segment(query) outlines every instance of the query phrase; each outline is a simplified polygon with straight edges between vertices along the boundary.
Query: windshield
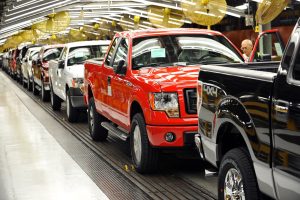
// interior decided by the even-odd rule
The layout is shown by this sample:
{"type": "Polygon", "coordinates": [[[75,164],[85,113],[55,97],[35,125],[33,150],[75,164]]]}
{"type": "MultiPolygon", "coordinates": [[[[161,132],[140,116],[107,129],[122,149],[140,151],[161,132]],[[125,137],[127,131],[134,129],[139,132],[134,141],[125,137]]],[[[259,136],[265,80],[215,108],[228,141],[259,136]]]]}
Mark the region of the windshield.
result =
{"type": "Polygon", "coordinates": [[[37,60],[39,51],[32,51],[31,54],[31,59],[33,60],[37,60]]]}
{"type": "Polygon", "coordinates": [[[68,66],[74,65],[77,64],[83,64],[86,60],[94,58],[99,58],[103,59],[105,55],[108,46],[94,45],[95,46],[90,46],[76,47],[70,48],[69,54],[68,57],[68,66]]]}
{"type": "Polygon", "coordinates": [[[133,69],[138,69],[142,67],[164,66],[178,64],[178,63],[186,65],[191,64],[211,64],[234,63],[241,63],[243,62],[242,58],[234,47],[222,36],[217,36],[200,34],[194,35],[187,34],[185,35],[173,35],[149,37],[135,38],[133,41],[133,53],[132,57],[133,69]]]}
{"type": "Polygon", "coordinates": [[[63,48],[61,47],[57,48],[54,48],[46,49],[43,56],[43,61],[48,61],[53,60],[59,58],[61,52],[63,48]]]}

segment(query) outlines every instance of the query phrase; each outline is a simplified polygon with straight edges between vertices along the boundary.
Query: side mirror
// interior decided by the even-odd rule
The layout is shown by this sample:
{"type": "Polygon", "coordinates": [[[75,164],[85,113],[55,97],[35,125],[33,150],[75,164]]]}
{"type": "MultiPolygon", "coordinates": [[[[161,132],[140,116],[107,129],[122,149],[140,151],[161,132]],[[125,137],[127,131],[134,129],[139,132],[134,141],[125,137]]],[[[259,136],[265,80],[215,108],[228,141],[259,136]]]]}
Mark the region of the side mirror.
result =
{"type": "Polygon", "coordinates": [[[31,61],[32,60],[32,56],[29,56],[29,60],[31,61]]]}
{"type": "Polygon", "coordinates": [[[59,60],[58,63],[58,69],[63,69],[65,67],[65,63],[64,60],[59,60]]]}
{"type": "Polygon", "coordinates": [[[125,60],[120,60],[115,70],[115,73],[118,74],[125,74],[126,72],[126,67],[124,67],[125,63],[125,60]]]}

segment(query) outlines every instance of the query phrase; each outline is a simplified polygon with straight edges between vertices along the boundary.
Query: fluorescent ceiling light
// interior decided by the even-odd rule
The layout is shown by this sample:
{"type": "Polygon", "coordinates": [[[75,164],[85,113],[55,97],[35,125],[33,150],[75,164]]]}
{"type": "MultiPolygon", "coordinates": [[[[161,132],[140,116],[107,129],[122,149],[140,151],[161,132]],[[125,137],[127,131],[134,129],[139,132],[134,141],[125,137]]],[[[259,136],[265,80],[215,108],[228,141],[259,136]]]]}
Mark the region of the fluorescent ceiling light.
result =
{"type": "Polygon", "coordinates": [[[225,14],[233,16],[239,18],[242,16],[240,15],[229,11],[219,10],[220,12],[225,14]]]}
{"type": "Polygon", "coordinates": [[[241,10],[246,10],[248,7],[248,3],[244,3],[243,5],[237,6],[234,8],[241,10]]]}
{"type": "Polygon", "coordinates": [[[208,13],[200,11],[195,11],[195,13],[204,15],[216,17],[217,16],[211,13],[208,13]]]}

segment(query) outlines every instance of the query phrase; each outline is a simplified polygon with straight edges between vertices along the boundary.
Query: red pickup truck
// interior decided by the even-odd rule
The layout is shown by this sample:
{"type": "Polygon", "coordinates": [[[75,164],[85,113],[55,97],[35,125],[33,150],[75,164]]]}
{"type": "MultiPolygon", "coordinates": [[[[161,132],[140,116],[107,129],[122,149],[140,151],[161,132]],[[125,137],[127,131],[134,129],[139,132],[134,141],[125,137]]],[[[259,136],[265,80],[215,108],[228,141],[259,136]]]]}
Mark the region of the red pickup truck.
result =
{"type": "Polygon", "coordinates": [[[84,98],[88,108],[88,119],[90,135],[95,140],[104,141],[109,132],[124,140],[130,139],[133,164],[138,172],[145,173],[155,170],[157,166],[159,150],[167,148],[183,148],[187,146],[191,147],[194,143],[193,139],[198,127],[197,111],[196,106],[197,99],[196,92],[197,77],[199,73],[199,64],[242,63],[243,59],[237,48],[222,34],[214,31],[197,29],[155,29],[117,33],[111,43],[104,61],[91,60],[85,63],[84,86],[84,98]]]}

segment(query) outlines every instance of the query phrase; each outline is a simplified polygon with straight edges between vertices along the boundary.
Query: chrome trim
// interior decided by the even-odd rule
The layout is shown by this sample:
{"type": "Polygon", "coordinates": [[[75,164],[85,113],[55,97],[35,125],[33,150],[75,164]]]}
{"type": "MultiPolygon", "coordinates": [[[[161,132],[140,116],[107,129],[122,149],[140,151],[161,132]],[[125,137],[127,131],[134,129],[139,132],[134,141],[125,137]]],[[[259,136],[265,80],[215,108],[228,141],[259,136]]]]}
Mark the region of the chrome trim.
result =
{"type": "Polygon", "coordinates": [[[195,143],[201,158],[201,159],[205,160],[203,148],[201,140],[200,134],[195,134],[194,139],[195,137],[195,143]]]}

